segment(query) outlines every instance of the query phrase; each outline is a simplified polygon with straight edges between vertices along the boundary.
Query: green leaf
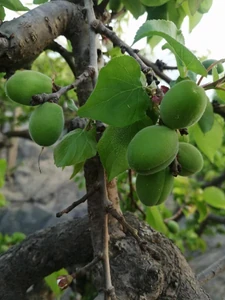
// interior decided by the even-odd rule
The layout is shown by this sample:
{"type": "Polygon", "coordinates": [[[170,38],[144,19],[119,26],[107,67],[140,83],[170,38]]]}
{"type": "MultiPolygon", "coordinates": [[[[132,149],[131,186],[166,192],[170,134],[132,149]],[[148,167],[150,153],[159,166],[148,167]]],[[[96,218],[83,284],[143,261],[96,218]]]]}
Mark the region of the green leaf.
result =
{"type": "Polygon", "coordinates": [[[105,131],[97,146],[101,161],[106,171],[109,182],[115,177],[129,168],[127,160],[127,148],[131,140],[135,135],[138,131],[147,126],[152,125],[152,121],[148,118],[146,118],[146,122],[140,121],[133,124],[129,126],[121,128],[117,128],[110,125],[105,131]]]}
{"type": "Polygon", "coordinates": [[[168,20],[172,21],[178,28],[180,28],[183,21],[186,16],[186,14],[182,6],[181,5],[177,7],[176,4],[176,0],[170,0],[167,4],[167,10],[168,20]]]}
{"type": "Polygon", "coordinates": [[[153,7],[146,7],[147,15],[147,20],[160,19],[167,19],[167,6],[165,3],[165,5],[153,7]]]}
{"type": "Polygon", "coordinates": [[[97,143],[95,138],[96,134],[95,129],[88,131],[80,129],[76,129],[68,133],[54,149],[54,157],[55,163],[57,167],[62,167],[79,164],[79,163],[84,162],[88,159],[96,155],[96,147],[97,143]]]}
{"type": "Polygon", "coordinates": [[[205,202],[200,201],[196,201],[196,203],[195,203],[199,214],[198,221],[200,223],[205,220],[205,219],[208,215],[208,211],[207,206],[205,203],[205,202]]]}
{"type": "Polygon", "coordinates": [[[47,0],[33,0],[33,4],[41,4],[49,1],[47,0]]]}
{"type": "Polygon", "coordinates": [[[1,4],[0,7],[0,20],[3,21],[5,17],[6,13],[5,15],[5,10],[3,6],[1,4]]]}
{"type": "Polygon", "coordinates": [[[201,14],[207,13],[211,7],[213,2],[213,0],[202,0],[202,1],[198,10],[201,14]]]}
{"type": "Polygon", "coordinates": [[[30,9],[24,6],[23,5],[19,0],[0,0],[0,5],[1,5],[11,10],[16,11],[27,11],[30,9]]]}
{"type": "Polygon", "coordinates": [[[146,207],[146,222],[156,230],[164,234],[166,234],[168,233],[168,229],[163,220],[162,215],[159,210],[159,207],[157,206],[153,206],[151,207],[146,207]]]}
{"type": "Polygon", "coordinates": [[[68,275],[68,273],[66,269],[62,269],[58,271],[51,274],[46,277],[45,276],[45,281],[46,283],[50,288],[54,294],[56,296],[60,296],[62,293],[63,292],[57,284],[57,278],[60,276],[64,275],[68,275]]]}
{"type": "Polygon", "coordinates": [[[180,56],[177,56],[175,51],[173,47],[169,44],[167,43],[162,46],[162,48],[163,50],[168,49],[172,52],[175,56],[176,61],[178,70],[180,74],[181,79],[185,78],[187,75],[188,74],[187,69],[183,62],[179,57],[180,56]]]}
{"type": "Polygon", "coordinates": [[[110,125],[117,127],[122,127],[127,126],[145,117],[147,108],[148,108],[150,101],[147,94],[142,86],[141,79],[141,70],[139,64],[132,57],[126,56],[121,56],[113,59],[103,68],[100,71],[96,87],[84,106],[81,107],[78,111],[78,116],[99,120],[110,125]]]}
{"type": "Polygon", "coordinates": [[[173,54],[174,52],[178,58],[183,62],[187,69],[202,75],[206,76],[207,72],[203,65],[193,53],[189,49],[184,46],[184,39],[181,31],[177,28],[173,22],[164,20],[150,20],[152,21],[147,21],[140,27],[135,36],[134,43],[144,37],[148,37],[154,35],[158,35],[164,38],[173,49],[173,54]]]}
{"type": "Polygon", "coordinates": [[[189,9],[191,13],[191,15],[194,15],[196,13],[200,6],[202,0],[188,0],[188,3],[189,9]]]}
{"type": "Polygon", "coordinates": [[[5,182],[5,174],[6,172],[7,164],[5,159],[0,159],[0,188],[4,186],[5,182]]]}
{"type": "Polygon", "coordinates": [[[216,187],[208,187],[204,189],[203,194],[203,198],[205,201],[207,203],[213,207],[218,208],[225,209],[225,196],[222,190],[216,187]]]}
{"type": "Polygon", "coordinates": [[[184,44],[184,38],[182,33],[181,30],[177,29],[177,28],[173,22],[165,20],[148,20],[139,28],[136,34],[134,41],[134,43],[146,36],[158,35],[162,37],[167,40],[168,43],[172,44],[174,41],[179,43],[184,44]]]}
{"type": "Polygon", "coordinates": [[[210,101],[208,100],[206,108],[204,113],[201,118],[198,122],[198,124],[203,134],[211,130],[212,127],[214,122],[214,114],[212,105],[210,101]]]}
{"type": "Polygon", "coordinates": [[[141,3],[147,6],[160,6],[164,4],[170,0],[141,0],[141,3]]]}
{"type": "Polygon", "coordinates": [[[74,169],[72,175],[70,176],[70,180],[71,179],[77,175],[82,169],[84,165],[84,162],[80,162],[82,163],[79,163],[75,165],[74,164],[74,169]]]}
{"type": "Polygon", "coordinates": [[[143,5],[141,4],[140,0],[122,0],[123,3],[127,9],[128,10],[131,12],[135,19],[139,19],[137,18],[142,15],[143,13],[144,15],[145,10],[143,5]]]}
{"type": "MultiPolygon", "coordinates": [[[[195,26],[199,23],[202,17],[202,14],[196,11],[195,11],[194,15],[191,11],[189,6],[187,2],[184,1],[182,4],[183,9],[185,13],[185,15],[187,15],[189,19],[189,32],[191,32],[195,26]]],[[[196,1],[194,0],[190,0],[195,4],[193,4],[194,6],[192,7],[197,7],[195,3],[196,1]]]]}
{"type": "Polygon", "coordinates": [[[78,107],[77,107],[72,99],[68,99],[67,102],[68,108],[72,111],[78,111],[78,107]]]}
{"type": "Polygon", "coordinates": [[[7,202],[4,195],[1,193],[0,194],[0,208],[6,206],[7,202]]]}
{"type": "Polygon", "coordinates": [[[213,126],[211,130],[204,134],[201,130],[198,124],[196,124],[191,128],[192,134],[193,132],[194,139],[198,147],[209,159],[212,163],[214,160],[214,156],[217,150],[221,147],[222,143],[223,135],[223,127],[215,118],[214,121],[213,126]]]}

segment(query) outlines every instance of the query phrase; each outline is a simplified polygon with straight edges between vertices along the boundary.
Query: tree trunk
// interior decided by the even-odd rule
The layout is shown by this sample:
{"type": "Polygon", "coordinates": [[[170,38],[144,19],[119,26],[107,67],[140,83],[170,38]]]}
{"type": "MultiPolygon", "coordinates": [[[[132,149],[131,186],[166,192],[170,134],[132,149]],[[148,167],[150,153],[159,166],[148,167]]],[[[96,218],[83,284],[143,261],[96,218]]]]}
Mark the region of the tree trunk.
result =
{"type": "MultiPolygon", "coordinates": [[[[100,182],[100,189],[88,199],[89,222],[85,219],[62,224],[30,236],[20,245],[14,247],[0,257],[0,299],[9,300],[15,299],[22,300],[28,287],[53,271],[67,266],[88,263],[92,258],[102,247],[103,242],[104,206],[109,196],[107,192],[104,171],[97,155],[85,163],[85,174],[87,190],[91,189],[96,183],[100,182]],[[89,225],[91,230],[91,238],[90,236],[89,225]]],[[[110,235],[110,261],[112,280],[116,293],[117,298],[121,300],[134,299],[150,300],[159,299],[164,300],[173,299],[186,300],[191,299],[204,300],[209,298],[202,289],[180,251],[167,238],[151,229],[146,225],[140,222],[132,215],[128,213],[127,220],[137,230],[140,237],[145,243],[144,250],[134,237],[121,231],[121,226],[116,222],[111,222],[110,235]]],[[[76,76],[80,75],[88,65],[90,49],[88,36],[90,30],[81,7],[66,1],[54,1],[43,5],[15,20],[3,23],[0,28],[1,37],[0,42],[0,72],[9,72],[31,63],[58,35],[64,34],[71,41],[76,65],[76,76]]],[[[78,91],[79,101],[81,105],[85,102],[93,88],[91,79],[79,86],[78,91]]],[[[100,262],[93,270],[96,286],[98,290],[104,289],[102,264],[100,262]]],[[[111,187],[110,193],[116,199],[116,187],[111,187]]]]}

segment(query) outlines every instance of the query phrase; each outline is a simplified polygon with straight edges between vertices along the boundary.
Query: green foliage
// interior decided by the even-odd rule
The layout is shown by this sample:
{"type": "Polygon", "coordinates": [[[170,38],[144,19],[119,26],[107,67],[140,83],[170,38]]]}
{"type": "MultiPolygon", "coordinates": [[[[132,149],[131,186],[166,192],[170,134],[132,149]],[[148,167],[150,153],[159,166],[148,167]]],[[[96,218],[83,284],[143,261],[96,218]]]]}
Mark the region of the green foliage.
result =
{"type": "Polygon", "coordinates": [[[5,16],[6,16],[4,7],[1,5],[0,6],[0,20],[4,20],[5,16]]]}
{"type": "Polygon", "coordinates": [[[140,0],[132,1],[134,0],[122,0],[122,1],[125,6],[132,14],[136,19],[140,16],[145,12],[144,6],[142,5],[140,0]]]}
{"type": "Polygon", "coordinates": [[[216,187],[211,186],[213,187],[208,187],[204,189],[203,196],[204,201],[210,205],[216,208],[221,209],[225,209],[225,196],[222,190],[216,187]]]}
{"type": "Polygon", "coordinates": [[[11,235],[5,234],[0,233],[0,253],[2,253],[6,251],[12,246],[18,243],[19,243],[24,240],[26,236],[23,233],[19,232],[15,232],[11,235]]]}
{"type": "Polygon", "coordinates": [[[33,4],[41,4],[49,1],[47,0],[33,0],[33,4]]]}
{"type": "Polygon", "coordinates": [[[103,68],[100,71],[97,84],[93,92],[85,104],[78,111],[78,116],[95,119],[116,127],[122,127],[127,126],[145,117],[147,108],[150,104],[149,98],[142,85],[141,80],[141,72],[139,64],[132,58],[128,56],[121,56],[113,59],[103,68]]]}
{"type": "Polygon", "coordinates": [[[214,161],[214,157],[216,153],[216,151],[220,148],[222,144],[223,134],[223,123],[217,121],[217,119],[214,119],[213,127],[212,127],[210,131],[209,131],[204,134],[201,130],[198,124],[195,124],[191,129],[191,133],[198,147],[209,159],[212,163],[214,161]]]}
{"type": "Polygon", "coordinates": [[[163,220],[162,215],[160,211],[160,206],[154,206],[150,207],[147,207],[145,211],[146,213],[146,219],[147,223],[151,226],[156,230],[164,234],[166,234],[168,233],[168,229],[163,220]]]}
{"type": "Polygon", "coordinates": [[[28,11],[29,9],[27,7],[23,6],[23,4],[18,0],[0,0],[0,5],[14,11],[28,11]]]}
{"type": "Polygon", "coordinates": [[[108,176],[108,180],[112,180],[116,176],[128,169],[127,152],[127,148],[130,142],[137,132],[143,128],[147,126],[152,125],[151,119],[146,118],[146,120],[140,121],[126,127],[120,128],[109,126],[105,131],[97,146],[101,161],[105,169],[108,176]]]}
{"type": "MultiPolygon", "coordinates": [[[[144,37],[148,37],[154,35],[160,36],[166,40],[170,46],[170,50],[179,58],[186,68],[186,72],[190,70],[204,76],[207,74],[206,70],[198,59],[189,49],[184,46],[184,39],[182,34],[180,30],[176,27],[174,23],[170,21],[160,20],[154,20],[150,21],[146,21],[138,30],[135,37],[134,42],[136,42],[144,37]]],[[[185,71],[180,74],[184,78],[185,71]]]]}
{"type": "Polygon", "coordinates": [[[54,149],[54,157],[55,163],[57,167],[62,167],[80,164],[86,161],[86,159],[93,157],[96,153],[96,147],[97,143],[95,137],[96,130],[94,128],[88,131],[79,129],[74,130],[65,135],[58,145],[54,149]]]}

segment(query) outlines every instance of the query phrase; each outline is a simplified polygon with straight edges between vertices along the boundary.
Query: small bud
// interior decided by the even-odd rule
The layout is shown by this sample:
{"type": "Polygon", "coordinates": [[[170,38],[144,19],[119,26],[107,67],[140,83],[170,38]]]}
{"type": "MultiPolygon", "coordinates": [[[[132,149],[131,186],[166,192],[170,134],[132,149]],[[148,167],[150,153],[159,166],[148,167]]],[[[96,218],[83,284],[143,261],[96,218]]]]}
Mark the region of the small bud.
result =
{"type": "Polygon", "coordinates": [[[70,275],[61,275],[63,276],[59,276],[57,279],[57,284],[61,290],[63,290],[67,288],[72,282],[73,281],[73,277],[70,275]]]}

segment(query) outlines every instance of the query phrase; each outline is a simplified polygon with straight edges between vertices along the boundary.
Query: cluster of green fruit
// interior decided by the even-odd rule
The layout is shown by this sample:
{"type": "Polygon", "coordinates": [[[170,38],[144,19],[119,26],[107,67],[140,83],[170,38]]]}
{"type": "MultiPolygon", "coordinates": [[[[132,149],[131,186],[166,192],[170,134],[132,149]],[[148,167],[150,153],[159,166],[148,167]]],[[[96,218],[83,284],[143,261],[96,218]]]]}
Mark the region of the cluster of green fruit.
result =
{"type": "MultiPolygon", "coordinates": [[[[57,104],[49,102],[45,102],[45,103],[38,106],[32,113],[30,117],[29,124],[29,130],[31,138],[40,146],[49,146],[53,144],[57,141],[61,134],[64,127],[64,115],[61,107],[57,104]]],[[[20,104],[24,105],[31,106],[32,96],[37,94],[50,93],[52,92],[52,80],[47,76],[41,73],[35,71],[30,70],[26,70],[22,71],[18,71],[6,81],[5,90],[7,96],[13,101],[20,104]]]]}
{"type": "Polygon", "coordinates": [[[183,80],[172,87],[164,96],[160,105],[160,119],[164,125],[153,125],[145,128],[138,132],[131,141],[128,147],[127,155],[129,167],[137,172],[136,186],[136,190],[139,198],[142,203],[148,206],[158,205],[165,201],[168,196],[171,192],[173,185],[174,177],[169,166],[176,159],[178,170],[178,175],[185,176],[189,176],[200,171],[203,165],[203,159],[201,154],[197,148],[190,144],[185,142],[179,142],[179,130],[186,128],[194,124],[200,119],[204,112],[207,104],[208,99],[203,88],[199,86],[194,82],[190,80],[183,80]]]}

